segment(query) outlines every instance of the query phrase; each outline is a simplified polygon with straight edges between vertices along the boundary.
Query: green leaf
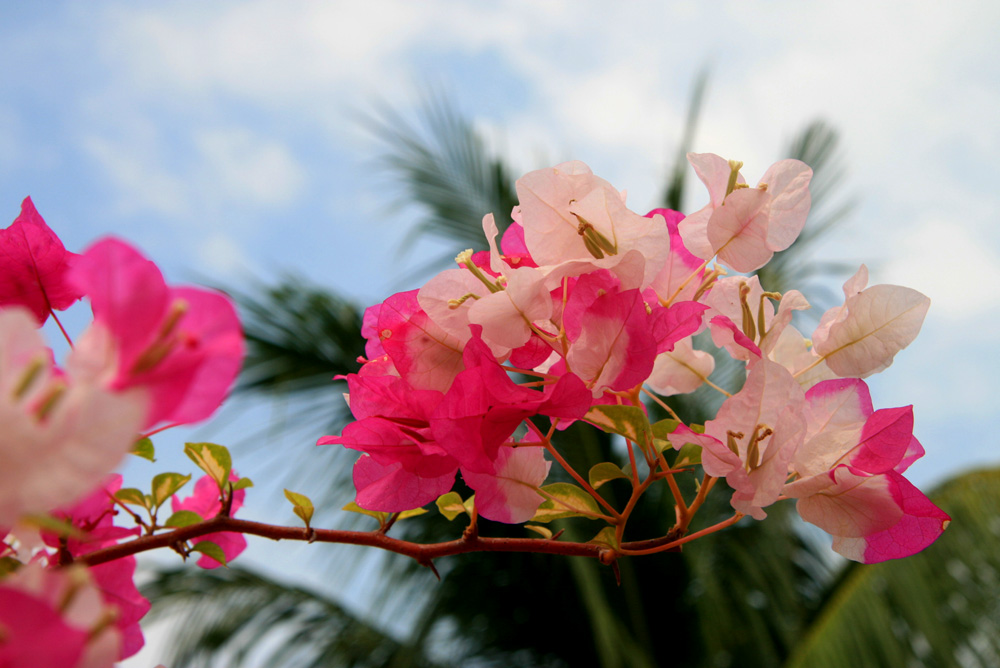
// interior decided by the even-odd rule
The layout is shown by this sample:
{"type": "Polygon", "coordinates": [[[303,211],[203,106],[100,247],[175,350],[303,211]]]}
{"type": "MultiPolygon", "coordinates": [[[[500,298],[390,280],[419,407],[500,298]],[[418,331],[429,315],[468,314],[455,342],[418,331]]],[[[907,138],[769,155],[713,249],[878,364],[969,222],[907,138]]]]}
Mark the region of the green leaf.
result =
{"type": "Polygon", "coordinates": [[[569,483],[554,483],[540,488],[546,498],[540,506],[532,520],[538,522],[548,522],[555,519],[580,516],[589,517],[601,513],[594,498],[582,489],[569,483]]]}
{"type": "Polygon", "coordinates": [[[116,498],[126,504],[137,505],[147,509],[150,508],[147,498],[142,491],[136,488],[125,488],[118,490],[115,494],[116,498]]]}
{"type": "Polygon", "coordinates": [[[952,478],[928,496],[952,518],[952,523],[936,542],[918,554],[899,560],[869,565],[854,565],[849,569],[786,662],[790,668],[823,668],[845,665],[843,657],[852,657],[851,665],[924,666],[993,666],[1000,651],[1000,618],[997,614],[997,602],[1000,598],[1000,550],[996,549],[1000,526],[1000,468],[974,471],[952,478]]]}
{"type": "Polygon", "coordinates": [[[8,556],[0,558],[0,578],[14,572],[23,565],[19,560],[13,557],[8,556]]]}
{"type": "Polygon", "coordinates": [[[401,520],[425,514],[430,511],[424,508],[417,508],[409,510],[400,512],[397,518],[399,520],[401,520]]]}
{"type": "Polygon", "coordinates": [[[284,489],[285,496],[293,505],[293,509],[296,515],[300,517],[304,522],[307,529],[310,528],[310,524],[314,509],[313,503],[307,496],[284,489]]]}
{"type": "Polygon", "coordinates": [[[389,513],[365,509],[359,506],[355,502],[351,502],[342,507],[342,510],[366,515],[375,519],[382,525],[388,520],[389,513]]]}
{"type": "Polygon", "coordinates": [[[200,541],[190,549],[195,552],[199,552],[208,556],[214,559],[221,564],[225,566],[227,562],[225,555],[221,547],[212,541],[200,541]]]}
{"type": "Polygon", "coordinates": [[[70,523],[58,518],[43,514],[32,514],[22,517],[21,522],[28,526],[55,533],[59,536],[78,539],[86,539],[87,534],[70,523]]]}
{"type": "Polygon", "coordinates": [[[620,546],[616,538],[615,529],[612,527],[605,527],[599,531],[597,535],[588,542],[590,543],[605,544],[617,550],[620,546]]]}
{"type": "Polygon", "coordinates": [[[178,473],[169,472],[156,475],[152,481],[151,495],[154,507],[158,508],[185,485],[191,480],[191,475],[182,475],[178,473]]]}
{"type": "Polygon", "coordinates": [[[151,438],[145,437],[136,441],[130,453],[153,462],[155,462],[155,451],[151,438]]]}
{"type": "Polygon", "coordinates": [[[593,466],[590,470],[588,475],[590,485],[596,490],[605,483],[611,480],[618,479],[628,479],[629,477],[620,467],[610,462],[603,462],[593,466]]]}
{"type": "Polygon", "coordinates": [[[466,508],[460,495],[456,492],[452,491],[441,496],[436,500],[436,504],[441,514],[445,516],[450,522],[459,515],[467,512],[466,508]]]}
{"type": "Polygon", "coordinates": [[[181,510],[171,515],[165,522],[165,526],[177,528],[181,528],[202,522],[205,519],[193,511],[181,510]]]}
{"type": "Polygon", "coordinates": [[[693,466],[701,464],[702,447],[696,444],[690,443],[683,446],[680,450],[674,462],[673,467],[677,468],[693,466]]]}
{"type": "Polygon", "coordinates": [[[652,443],[652,432],[647,418],[642,409],[634,406],[614,405],[598,405],[591,408],[583,418],[606,432],[620,435],[638,444],[645,449],[652,443]]]}
{"type": "Polygon", "coordinates": [[[651,425],[651,429],[653,436],[653,445],[657,452],[662,452],[672,447],[670,440],[670,436],[680,423],[678,420],[670,419],[663,419],[651,425]]]}
{"type": "Polygon", "coordinates": [[[551,539],[553,535],[552,531],[546,527],[539,525],[524,524],[525,528],[539,534],[546,539],[551,539]]]}
{"type": "Polygon", "coordinates": [[[231,455],[225,446],[203,442],[201,443],[185,443],[185,453],[190,459],[216,482],[220,490],[224,489],[229,478],[232,467],[231,455]]]}
{"type": "Polygon", "coordinates": [[[244,477],[233,483],[233,491],[253,487],[253,482],[248,478],[244,477]]]}

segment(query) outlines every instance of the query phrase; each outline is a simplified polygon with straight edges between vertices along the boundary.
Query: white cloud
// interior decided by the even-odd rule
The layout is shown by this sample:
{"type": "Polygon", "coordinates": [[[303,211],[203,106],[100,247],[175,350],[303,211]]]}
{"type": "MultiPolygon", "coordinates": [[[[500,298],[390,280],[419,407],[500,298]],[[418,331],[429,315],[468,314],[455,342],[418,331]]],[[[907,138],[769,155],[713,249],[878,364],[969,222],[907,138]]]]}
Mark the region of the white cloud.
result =
{"type": "Polygon", "coordinates": [[[246,129],[225,129],[199,132],[194,141],[201,159],[201,179],[213,189],[217,188],[222,191],[216,195],[250,204],[276,205],[288,203],[298,195],[305,181],[303,170],[285,146],[276,141],[255,136],[246,129]]]}
{"type": "Polygon", "coordinates": [[[254,270],[254,265],[247,256],[240,244],[231,235],[216,233],[198,239],[195,248],[198,270],[215,279],[220,278],[233,281],[244,278],[254,270]]]}
{"type": "Polygon", "coordinates": [[[983,314],[1000,307],[1000,292],[996,288],[994,278],[1000,275],[1000,254],[969,233],[966,228],[946,219],[932,218],[920,222],[907,234],[901,237],[892,249],[890,262],[877,275],[878,281],[904,285],[917,289],[931,297],[934,313],[947,318],[982,318],[983,314]]]}

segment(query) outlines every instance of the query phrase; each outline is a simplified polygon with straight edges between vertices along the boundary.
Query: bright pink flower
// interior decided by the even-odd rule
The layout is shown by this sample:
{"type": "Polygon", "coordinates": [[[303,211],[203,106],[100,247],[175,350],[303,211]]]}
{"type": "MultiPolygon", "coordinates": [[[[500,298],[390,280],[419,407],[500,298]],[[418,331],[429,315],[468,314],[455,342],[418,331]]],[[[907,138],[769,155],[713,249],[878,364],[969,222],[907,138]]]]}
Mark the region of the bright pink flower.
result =
{"type": "Polygon", "coordinates": [[[481,328],[472,326],[473,335],[464,352],[465,370],[461,372],[431,417],[430,424],[435,442],[458,462],[464,470],[488,474],[494,472],[498,449],[509,438],[524,419],[537,414],[569,420],[581,418],[589,408],[591,401],[590,393],[575,374],[565,374],[554,384],[546,386],[544,392],[515,385],[480,338],[481,328]]]}
{"type": "Polygon", "coordinates": [[[530,520],[544,500],[535,490],[546,478],[552,463],[544,459],[544,449],[540,447],[518,447],[504,446],[498,450],[493,473],[485,474],[462,469],[463,480],[476,492],[476,510],[484,518],[495,521],[514,524],[530,520]]]}
{"type": "Polygon", "coordinates": [[[150,406],[145,427],[161,422],[192,423],[208,418],[227,396],[239,370],[243,353],[242,332],[232,302],[222,294],[196,288],[167,286],[158,268],[129,245],[115,239],[106,239],[95,244],[78,259],[71,273],[71,280],[89,296],[96,321],[78,341],[75,370],[99,377],[109,388],[118,391],[138,386],[150,394],[150,406]]]}
{"type": "Polygon", "coordinates": [[[40,666],[65,666],[69,668],[111,668],[120,653],[121,638],[116,625],[107,623],[114,618],[115,610],[104,605],[85,568],[45,569],[38,562],[23,566],[0,582],[0,664],[5,668],[34,668],[40,666]]]}
{"type": "Polygon", "coordinates": [[[29,197],[22,202],[21,212],[10,227],[0,231],[0,306],[20,305],[29,309],[40,326],[45,322],[51,310],[65,310],[84,294],[67,280],[68,271],[76,255],[65,250],[63,244],[38,213],[29,197]]]}
{"type": "MultiPolygon", "coordinates": [[[[121,659],[131,656],[144,646],[144,638],[138,621],[150,610],[150,604],[139,592],[134,583],[135,557],[131,556],[89,568],[90,573],[105,602],[118,610],[115,623],[122,635],[121,659]]],[[[84,539],[70,538],[66,541],[66,549],[75,557],[115,544],[124,537],[138,535],[138,527],[130,529],[115,526],[113,522],[117,512],[112,495],[121,488],[122,476],[116,474],[109,477],[105,483],[71,508],[56,511],[54,515],[70,523],[85,533],[84,539]]],[[[43,531],[43,541],[52,548],[59,548],[61,544],[59,537],[43,531]]]]}
{"type": "Polygon", "coordinates": [[[399,512],[420,507],[433,501],[450,490],[454,483],[457,466],[451,467],[449,471],[437,477],[426,477],[407,470],[400,462],[384,465],[368,454],[362,454],[354,465],[353,480],[357,493],[356,502],[360,507],[371,510],[386,512],[399,512]]]}
{"type": "Polygon", "coordinates": [[[785,486],[785,495],[799,499],[797,507],[803,519],[819,526],[834,536],[834,549],[849,558],[867,563],[906,556],[923,549],[939,536],[951,519],[900,475],[924,452],[919,443],[912,435],[913,420],[912,407],[873,410],[867,386],[859,379],[828,380],[816,385],[806,395],[807,438],[792,461],[792,470],[799,478],[785,486]]]}
{"type": "Polygon", "coordinates": [[[417,289],[393,295],[384,301],[378,312],[377,332],[383,349],[400,375],[414,388],[441,391],[447,390],[456,374],[462,369],[462,342],[437,325],[420,306],[417,299],[417,289]]]}
{"type": "Polygon", "coordinates": [[[692,299],[699,288],[704,271],[702,270],[697,278],[688,280],[692,273],[699,269],[704,262],[686,248],[677,226],[686,217],[682,213],[668,209],[655,209],[646,214],[646,218],[660,215],[664,217],[669,232],[670,248],[665,264],[649,286],[654,289],[661,300],[682,301],[692,299]]]}
{"type": "Polygon", "coordinates": [[[0,311],[0,425],[0,449],[3,453],[3,464],[0,468],[0,526],[13,526],[23,514],[47,512],[75,501],[98,485],[120,462],[130,449],[146,417],[147,397],[135,392],[110,392],[88,379],[60,372],[53,366],[51,350],[45,346],[33,317],[24,308],[14,307],[0,311]]]}
{"type": "MultiPolygon", "coordinates": [[[[179,501],[177,496],[171,497],[171,508],[174,513],[184,510],[193,512],[205,519],[210,519],[218,515],[222,507],[218,485],[210,476],[206,475],[197,480],[193,495],[179,501]]],[[[210,541],[219,546],[223,552],[228,563],[241,554],[247,545],[245,537],[241,533],[221,532],[203,535],[195,542],[210,541]]],[[[245,489],[240,489],[233,492],[233,498],[229,515],[235,515],[236,511],[241,507],[245,497],[245,489]]],[[[216,568],[223,565],[204,553],[197,562],[198,566],[208,569],[216,568]]],[[[240,476],[231,471],[229,481],[234,483],[238,481],[240,476]]]]}

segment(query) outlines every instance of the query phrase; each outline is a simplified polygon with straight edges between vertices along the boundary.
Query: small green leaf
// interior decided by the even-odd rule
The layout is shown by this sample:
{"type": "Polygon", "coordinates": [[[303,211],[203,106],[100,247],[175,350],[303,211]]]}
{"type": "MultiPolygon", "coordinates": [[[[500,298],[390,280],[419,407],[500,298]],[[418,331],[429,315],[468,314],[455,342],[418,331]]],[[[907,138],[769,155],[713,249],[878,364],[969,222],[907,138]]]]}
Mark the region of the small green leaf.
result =
{"type": "Polygon", "coordinates": [[[539,534],[546,539],[551,539],[553,535],[552,531],[546,527],[540,525],[524,524],[525,528],[529,530],[533,531],[539,534]]]}
{"type": "Polygon", "coordinates": [[[130,453],[153,462],[155,462],[155,450],[152,442],[150,438],[144,437],[135,442],[130,453]]]}
{"type": "Polygon", "coordinates": [[[205,442],[201,443],[185,443],[185,454],[216,482],[221,492],[228,481],[232,466],[231,455],[225,446],[205,442]]]}
{"type": "Polygon", "coordinates": [[[80,539],[86,539],[87,534],[72,524],[63,520],[44,514],[32,514],[21,517],[21,521],[24,525],[55,533],[61,537],[80,539]]]}
{"type": "Polygon", "coordinates": [[[592,539],[588,543],[605,544],[617,550],[619,549],[619,545],[616,539],[615,529],[611,527],[605,527],[592,539]]]}
{"type": "Polygon", "coordinates": [[[400,512],[397,519],[400,520],[422,515],[430,511],[424,508],[416,508],[409,510],[400,512]]]}
{"type": "Polygon", "coordinates": [[[555,519],[580,516],[591,517],[600,512],[596,502],[589,494],[582,489],[569,483],[554,483],[540,488],[545,499],[536,512],[532,520],[538,522],[548,522],[555,519]]]}
{"type": "Polygon", "coordinates": [[[208,556],[214,559],[221,564],[225,566],[227,562],[225,555],[221,547],[212,541],[200,541],[190,549],[195,552],[199,552],[208,556]]]}
{"type": "Polygon", "coordinates": [[[191,480],[191,475],[182,475],[178,473],[168,472],[156,475],[152,481],[151,495],[154,507],[158,508],[185,485],[185,484],[191,480]]]}
{"type": "Polygon", "coordinates": [[[693,443],[688,443],[683,446],[679,452],[677,457],[673,465],[674,468],[693,466],[701,464],[702,447],[693,443]]]}
{"type": "Polygon", "coordinates": [[[124,488],[119,490],[115,494],[116,498],[126,504],[137,505],[148,509],[149,505],[143,492],[136,488],[124,488]]]}
{"type": "Polygon", "coordinates": [[[463,505],[467,514],[472,518],[475,508],[475,494],[474,494],[467,499],[466,499],[463,505]]]}
{"type": "Polygon", "coordinates": [[[203,522],[204,518],[192,511],[182,510],[171,515],[165,522],[165,526],[169,527],[180,528],[203,522]]]}
{"type": "Polygon", "coordinates": [[[653,445],[657,452],[662,452],[672,447],[670,440],[670,436],[680,424],[679,420],[669,419],[663,419],[651,425],[653,437],[653,445]]]}
{"type": "Polygon", "coordinates": [[[441,496],[436,500],[436,504],[441,514],[445,516],[450,521],[454,520],[460,514],[466,513],[466,509],[460,495],[456,492],[452,491],[441,496]]]}
{"type": "Polygon", "coordinates": [[[0,558],[0,578],[14,572],[23,565],[19,560],[13,557],[8,556],[0,558]]]}
{"type": "Polygon", "coordinates": [[[605,483],[611,480],[618,479],[626,479],[629,477],[616,465],[609,462],[603,462],[593,466],[589,472],[589,484],[596,490],[605,483]]]}
{"type": "Polygon", "coordinates": [[[608,433],[618,434],[638,444],[645,449],[652,443],[652,432],[647,418],[643,410],[635,406],[613,405],[598,405],[592,407],[583,418],[608,433]]]}
{"type": "Polygon", "coordinates": [[[248,478],[244,477],[233,483],[233,491],[239,491],[237,490],[253,487],[253,482],[248,478]]]}
{"type": "Polygon", "coordinates": [[[384,525],[388,518],[389,513],[378,511],[374,511],[362,508],[354,502],[350,502],[341,509],[343,510],[353,512],[369,516],[376,519],[380,525],[384,525]]]}
{"type": "Polygon", "coordinates": [[[310,524],[314,509],[313,503],[307,496],[285,489],[284,493],[286,497],[293,505],[293,509],[296,515],[300,517],[304,522],[307,529],[310,528],[310,524]]]}

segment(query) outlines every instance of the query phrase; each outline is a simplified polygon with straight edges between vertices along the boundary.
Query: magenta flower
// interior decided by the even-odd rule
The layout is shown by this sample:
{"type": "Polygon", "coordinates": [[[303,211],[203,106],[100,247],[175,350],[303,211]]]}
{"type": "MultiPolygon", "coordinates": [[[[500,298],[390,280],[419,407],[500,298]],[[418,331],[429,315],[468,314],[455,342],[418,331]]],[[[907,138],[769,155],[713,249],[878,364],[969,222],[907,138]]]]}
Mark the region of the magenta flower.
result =
{"type": "MultiPolygon", "coordinates": [[[[193,512],[205,519],[210,519],[218,515],[222,507],[218,485],[210,476],[206,475],[198,479],[195,485],[194,494],[179,501],[176,495],[171,498],[171,508],[174,513],[184,510],[193,512]]],[[[220,532],[203,535],[197,541],[211,541],[220,547],[228,564],[248,546],[244,534],[229,532],[220,532]]],[[[245,496],[245,489],[234,490],[230,513],[231,517],[241,507],[245,496]]],[[[216,568],[223,565],[210,556],[204,553],[198,560],[197,565],[206,569],[216,568]]],[[[238,482],[239,476],[231,471],[229,481],[233,483],[238,482]]]]}
{"type": "Polygon", "coordinates": [[[0,306],[18,305],[26,307],[32,314],[39,325],[44,324],[51,310],[64,310],[83,296],[82,291],[68,280],[68,273],[76,255],[67,251],[60,240],[41,218],[29,197],[23,200],[21,213],[9,228],[0,231],[0,306]]]}
{"type": "Polygon", "coordinates": [[[243,346],[241,327],[233,305],[225,295],[197,288],[168,287],[157,267],[132,247],[116,239],[106,239],[95,244],[78,259],[71,273],[71,281],[87,294],[91,302],[95,321],[77,343],[76,369],[97,377],[109,388],[118,391],[140,387],[149,394],[149,410],[145,426],[149,427],[159,422],[192,423],[207,419],[228,395],[241,365],[243,346]]]}
{"type": "MultiPolygon", "coordinates": [[[[139,621],[150,610],[150,603],[139,592],[134,583],[136,560],[132,555],[115,561],[93,566],[88,569],[105,603],[118,609],[115,624],[121,633],[122,645],[119,660],[132,656],[145,644],[139,621]]],[[[111,496],[121,488],[122,476],[116,474],[109,477],[105,483],[71,508],[57,511],[53,514],[65,520],[85,533],[86,537],[82,539],[70,538],[66,541],[66,549],[75,557],[116,544],[120,539],[139,534],[138,527],[128,529],[113,525],[117,510],[111,496]]],[[[60,538],[44,531],[42,537],[46,544],[54,549],[60,547],[60,538]]]]}
{"type": "Polygon", "coordinates": [[[913,421],[912,407],[873,410],[867,386],[859,378],[820,382],[806,394],[807,438],[790,465],[799,478],[785,486],[784,495],[799,499],[797,505],[800,516],[834,536],[833,549],[849,558],[866,564],[908,556],[922,550],[935,540],[947,526],[951,519],[901,475],[924,450],[912,434],[913,421]]]}

